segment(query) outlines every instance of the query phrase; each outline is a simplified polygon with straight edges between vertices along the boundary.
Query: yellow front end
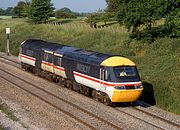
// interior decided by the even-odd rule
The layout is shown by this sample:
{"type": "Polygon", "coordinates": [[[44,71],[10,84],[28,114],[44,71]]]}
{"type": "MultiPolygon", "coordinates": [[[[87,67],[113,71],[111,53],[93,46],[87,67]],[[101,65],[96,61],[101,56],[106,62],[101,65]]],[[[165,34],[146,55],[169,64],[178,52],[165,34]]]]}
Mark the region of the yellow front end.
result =
{"type": "Polygon", "coordinates": [[[112,102],[132,102],[138,100],[139,96],[140,97],[143,90],[144,89],[135,89],[133,90],[114,90],[114,92],[112,96],[112,102]]]}

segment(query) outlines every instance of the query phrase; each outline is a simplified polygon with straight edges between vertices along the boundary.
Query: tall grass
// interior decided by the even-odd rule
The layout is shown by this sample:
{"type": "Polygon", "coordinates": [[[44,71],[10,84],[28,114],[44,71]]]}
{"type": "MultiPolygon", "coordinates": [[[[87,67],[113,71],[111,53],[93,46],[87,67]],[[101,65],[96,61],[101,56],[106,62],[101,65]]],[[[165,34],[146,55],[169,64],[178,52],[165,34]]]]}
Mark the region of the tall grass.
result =
{"type": "Polygon", "coordinates": [[[0,124],[0,130],[4,130],[3,126],[0,124]]]}
{"type": "MultiPolygon", "coordinates": [[[[7,117],[14,121],[18,121],[19,120],[14,114],[14,112],[10,109],[8,105],[4,103],[0,100],[0,111],[4,113],[4,115],[5,113],[7,117]]],[[[0,127],[1,129],[1,125],[0,127]]]]}
{"type": "Polygon", "coordinates": [[[36,38],[45,40],[53,42],[61,43],[73,46],[96,51],[101,52],[109,53],[113,53],[126,56],[135,61],[140,71],[140,74],[143,81],[150,85],[145,86],[146,92],[142,100],[147,99],[155,98],[156,102],[156,105],[164,109],[175,113],[180,114],[180,68],[180,43],[180,39],[176,39],[164,38],[157,40],[154,43],[150,44],[144,42],[132,40],[129,39],[129,34],[126,29],[122,26],[115,24],[111,26],[105,28],[97,29],[90,28],[88,24],[82,23],[78,20],[70,22],[66,24],[56,26],[52,25],[47,25],[43,24],[39,25],[34,25],[26,23],[25,20],[19,19],[14,20],[0,20],[0,50],[4,51],[6,41],[5,28],[10,26],[12,31],[11,38],[11,51],[14,55],[18,55],[18,49],[21,42],[29,38],[36,38]]]}

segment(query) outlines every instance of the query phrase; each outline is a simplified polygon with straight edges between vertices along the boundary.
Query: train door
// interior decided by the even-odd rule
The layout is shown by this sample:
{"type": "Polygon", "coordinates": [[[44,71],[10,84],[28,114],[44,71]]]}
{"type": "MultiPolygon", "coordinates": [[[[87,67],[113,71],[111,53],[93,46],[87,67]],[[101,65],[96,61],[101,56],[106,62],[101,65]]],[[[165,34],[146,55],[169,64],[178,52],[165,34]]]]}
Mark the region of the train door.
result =
{"type": "Polygon", "coordinates": [[[35,65],[36,69],[41,69],[41,64],[42,60],[41,55],[41,51],[36,51],[36,60],[35,65]]]}
{"type": "Polygon", "coordinates": [[[75,81],[74,74],[73,70],[74,72],[74,60],[70,59],[66,57],[65,59],[64,57],[65,64],[64,69],[65,67],[65,73],[68,79],[73,80],[71,81],[75,81]]]}
{"type": "Polygon", "coordinates": [[[42,59],[43,57],[42,61],[43,59],[41,66],[42,69],[52,73],[54,73],[53,60],[53,52],[51,51],[44,50],[42,53],[42,59]]]}
{"type": "Polygon", "coordinates": [[[105,71],[104,67],[101,67],[100,70],[100,81],[101,79],[100,86],[101,90],[105,91],[106,90],[105,81],[105,71]]]}

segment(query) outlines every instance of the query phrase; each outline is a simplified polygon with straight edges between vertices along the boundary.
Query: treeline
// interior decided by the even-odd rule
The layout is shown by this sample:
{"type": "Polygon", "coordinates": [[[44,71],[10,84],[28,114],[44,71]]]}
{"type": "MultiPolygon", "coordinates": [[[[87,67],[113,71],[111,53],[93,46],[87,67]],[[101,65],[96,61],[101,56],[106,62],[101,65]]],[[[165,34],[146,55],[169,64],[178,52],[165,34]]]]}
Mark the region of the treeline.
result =
{"type": "MultiPolygon", "coordinates": [[[[36,6],[40,9],[36,11],[45,12],[43,13],[47,12],[49,17],[64,18],[70,18],[85,17],[89,15],[89,13],[80,13],[71,11],[70,9],[65,7],[61,9],[55,10],[52,3],[51,2],[50,4],[51,0],[45,0],[45,2],[40,3],[39,0],[34,0],[31,2],[27,0],[25,1],[19,1],[15,7],[9,7],[6,9],[1,9],[0,7],[0,15],[18,17],[18,18],[25,17],[29,17],[33,12],[33,8],[36,6]],[[42,10],[46,8],[48,10],[44,11],[42,10]]],[[[45,15],[44,13],[43,15],[45,15]]]]}
{"type": "Polygon", "coordinates": [[[67,8],[63,8],[56,11],[50,0],[43,0],[45,1],[39,0],[23,1],[18,2],[14,8],[10,7],[5,10],[1,9],[0,12],[1,15],[13,15],[13,14],[17,17],[28,17],[30,22],[37,23],[46,23],[50,17],[63,18],[76,18],[79,16],[88,16],[87,21],[92,27],[96,27],[97,23],[104,22],[105,27],[109,21],[115,21],[122,25],[126,27],[131,34],[130,37],[139,40],[143,39],[144,40],[154,41],[156,39],[160,37],[167,37],[165,36],[174,37],[180,37],[180,0],[106,0],[107,4],[107,8],[104,10],[100,10],[95,13],[87,14],[89,13],[76,13],[67,8]],[[161,24],[157,23],[161,20],[161,24]]]}
{"type": "Polygon", "coordinates": [[[96,23],[101,22],[105,22],[114,20],[119,22],[119,24],[124,25],[128,30],[131,34],[130,37],[133,38],[140,40],[143,39],[151,41],[154,41],[156,38],[168,36],[171,37],[180,37],[180,0],[106,0],[107,4],[107,6],[106,10],[98,13],[99,12],[92,14],[88,17],[88,22],[93,25],[96,25],[96,23]],[[161,24],[158,24],[159,21],[161,21],[161,24]]]}
{"type": "Polygon", "coordinates": [[[12,7],[7,7],[9,8],[5,9],[0,8],[0,16],[11,16],[15,15],[14,10],[14,8],[12,7]]]}
{"type": "Polygon", "coordinates": [[[21,17],[27,17],[29,12],[30,4],[31,3],[26,0],[26,2],[22,1],[18,2],[16,6],[14,7],[9,7],[6,9],[1,9],[0,7],[0,14],[2,17],[2,15],[6,16],[21,17]]]}

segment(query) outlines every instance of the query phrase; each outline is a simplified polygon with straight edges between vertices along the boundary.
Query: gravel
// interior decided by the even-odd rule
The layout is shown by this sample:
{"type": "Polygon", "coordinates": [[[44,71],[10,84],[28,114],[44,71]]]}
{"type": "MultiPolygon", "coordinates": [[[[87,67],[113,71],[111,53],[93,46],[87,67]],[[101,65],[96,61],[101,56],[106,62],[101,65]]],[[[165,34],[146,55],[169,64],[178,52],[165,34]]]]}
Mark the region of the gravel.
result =
{"type": "MultiPolygon", "coordinates": [[[[25,125],[26,129],[39,130],[57,130],[62,129],[60,130],[75,129],[75,130],[88,129],[72,118],[59,111],[34,97],[31,95],[19,89],[18,89],[11,84],[2,79],[0,79],[0,93],[1,97],[5,102],[14,112],[14,113],[19,120],[20,124],[23,124],[22,129],[25,125]]],[[[5,118],[0,118],[0,123],[6,128],[10,128],[14,130],[19,130],[19,124],[18,122],[11,125],[8,125],[12,122],[8,122],[5,118]]]]}

